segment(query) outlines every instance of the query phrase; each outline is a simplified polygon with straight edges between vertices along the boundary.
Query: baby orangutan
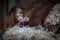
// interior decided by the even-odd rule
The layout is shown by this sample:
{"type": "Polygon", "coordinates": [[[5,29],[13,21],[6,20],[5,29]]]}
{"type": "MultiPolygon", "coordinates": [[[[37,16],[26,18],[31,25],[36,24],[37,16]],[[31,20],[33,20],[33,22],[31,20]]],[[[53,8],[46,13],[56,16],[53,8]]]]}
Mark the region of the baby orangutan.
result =
{"type": "Polygon", "coordinates": [[[14,7],[10,10],[10,11],[7,16],[5,16],[3,20],[3,24],[1,28],[2,32],[4,32],[6,28],[14,26],[15,24],[19,22],[20,24],[25,21],[26,22],[30,21],[28,20],[30,19],[26,16],[24,16],[23,11],[24,10],[20,7],[16,6],[14,7]]]}

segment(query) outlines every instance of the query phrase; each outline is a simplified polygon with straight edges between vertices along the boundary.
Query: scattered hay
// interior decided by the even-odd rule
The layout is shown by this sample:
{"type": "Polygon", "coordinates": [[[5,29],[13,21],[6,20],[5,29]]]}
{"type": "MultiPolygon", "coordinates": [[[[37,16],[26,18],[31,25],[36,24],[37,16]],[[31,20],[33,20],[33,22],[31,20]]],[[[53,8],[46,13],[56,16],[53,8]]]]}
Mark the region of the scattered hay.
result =
{"type": "Polygon", "coordinates": [[[36,29],[35,27],[26,27],[26,26],[20,27],[17,25],[11,28],[8,28],[3,35],[3,40],[56,40],[50,34],[50,33],[47,32],[47,31],[44,31],[43,29],[36,29]],[[41,31],[42,30],[42,31],[41,31]]]}

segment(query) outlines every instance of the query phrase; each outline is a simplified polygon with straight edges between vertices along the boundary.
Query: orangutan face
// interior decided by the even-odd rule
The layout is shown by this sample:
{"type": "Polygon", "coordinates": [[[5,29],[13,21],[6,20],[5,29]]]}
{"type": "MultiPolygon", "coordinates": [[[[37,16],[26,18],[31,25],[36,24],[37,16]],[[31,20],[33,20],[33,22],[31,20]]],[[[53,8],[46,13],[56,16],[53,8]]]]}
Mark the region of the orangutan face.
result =
{"type": "Polygon", "coordinates": [[[23,21],[23,13],[22,9],[18,8],[16,8],[16,17],[18,20],[19,21],[23,21]]]}
{"type": "Polygon", "coordinates": [[[18,21],[22,22],[27,21],[29,21],[29,18],[27,16],[23,16],[23,10],[19,8],[16,8],[16,19],[17,17],[18,21]]]}

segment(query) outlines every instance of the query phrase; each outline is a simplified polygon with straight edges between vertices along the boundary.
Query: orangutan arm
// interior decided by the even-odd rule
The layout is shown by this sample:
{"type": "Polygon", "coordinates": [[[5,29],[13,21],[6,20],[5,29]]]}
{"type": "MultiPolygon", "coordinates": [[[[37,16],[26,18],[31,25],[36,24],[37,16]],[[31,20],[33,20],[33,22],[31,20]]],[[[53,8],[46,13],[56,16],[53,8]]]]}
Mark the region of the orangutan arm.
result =
{"type": "Polygon", "coordinates": [[[2,21],[2,25],[1,28],[2,32],[4,32],[7,26],[7,16],[5,16],[2,21]]]}

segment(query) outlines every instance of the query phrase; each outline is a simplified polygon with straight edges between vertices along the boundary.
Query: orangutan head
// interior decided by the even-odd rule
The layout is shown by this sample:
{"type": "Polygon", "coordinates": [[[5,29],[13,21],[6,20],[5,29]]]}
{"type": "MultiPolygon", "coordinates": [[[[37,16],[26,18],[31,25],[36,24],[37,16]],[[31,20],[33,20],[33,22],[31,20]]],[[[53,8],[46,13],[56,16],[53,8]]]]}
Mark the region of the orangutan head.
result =
{"type": "Polygon", "coordinates": [[[13,7],[9,15],[13,14],[14,17],[14,20],[15,22],[28,22],[29,21],[29,17],[27,16],[28,15],[28,13],[27,14],[26,13],[28,11],[24,12],[24,10],[21,7],[14,7],[14,8],[13,7]],[[26,14],[26,15],[25,14],[26,14]]]}

